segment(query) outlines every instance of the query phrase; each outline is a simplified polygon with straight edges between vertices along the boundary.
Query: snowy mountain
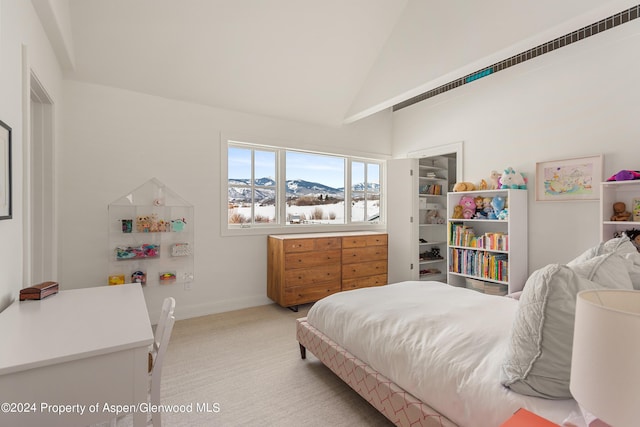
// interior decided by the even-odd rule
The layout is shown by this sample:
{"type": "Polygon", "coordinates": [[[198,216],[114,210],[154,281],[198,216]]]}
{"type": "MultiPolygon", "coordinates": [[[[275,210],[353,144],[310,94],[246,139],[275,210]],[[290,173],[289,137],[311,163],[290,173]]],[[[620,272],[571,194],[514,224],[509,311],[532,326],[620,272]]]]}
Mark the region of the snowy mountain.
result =
{"type": "MultiPolygon", "coordinates": [[[[287,198],[297,198],[303,196],[318,196],[340,198],[344,198],[344,188],[334,188],[319,183],[302,180],[288,180],[286,183],[286,194],[287,198]]],[[[228,196],[230,202],[241,202],[250,201],[250,189],[246,187],[239,187],[250,185],[250,179],[229,179],[228,196]]],[[[274,199],[274,192],[272,188],[259,188],[262,186],[274,186],[274,181],[270,178],[261,178],[256,181],[256,196],[257,202],[265,204],[274,199]]],[[[364,185],[359,183],[359,189],[363,189],[364,185]]]]}

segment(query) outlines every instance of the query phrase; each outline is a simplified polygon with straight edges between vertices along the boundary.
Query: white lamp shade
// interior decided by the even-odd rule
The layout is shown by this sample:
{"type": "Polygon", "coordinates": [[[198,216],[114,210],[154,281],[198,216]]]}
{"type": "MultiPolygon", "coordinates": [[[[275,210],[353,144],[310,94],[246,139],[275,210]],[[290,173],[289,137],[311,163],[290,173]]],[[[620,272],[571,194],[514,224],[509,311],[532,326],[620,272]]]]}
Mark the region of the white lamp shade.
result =
{"type": "Polygon", "coordinates": [[[640,425],[640,291],[614,290],[593,290],[580,292],[577,297],[570,385],[571,394],[583,408],[607,423],[615,427],[636,427],[640,425]]]}

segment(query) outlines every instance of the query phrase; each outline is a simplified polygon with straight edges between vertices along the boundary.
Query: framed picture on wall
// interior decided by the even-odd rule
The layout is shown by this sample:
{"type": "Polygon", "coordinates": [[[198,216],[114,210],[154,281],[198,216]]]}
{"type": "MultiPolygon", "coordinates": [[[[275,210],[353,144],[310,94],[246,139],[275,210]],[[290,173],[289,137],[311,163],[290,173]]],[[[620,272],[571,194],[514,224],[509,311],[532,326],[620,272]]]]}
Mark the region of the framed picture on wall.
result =
{"type": "Polygon", "coordinates": [[[602,176],[603,155],[542,162],[536,163],[536,201],[555,201],[598,200],[600,196],[600,184],[602,176]]]}
{"type": "Polygon", "coordinates": [[[11,157],[12,153],[11,148],[11,128],[0,120],[0,220],[8,219],[12,219],[12,190],[11,157]]]}

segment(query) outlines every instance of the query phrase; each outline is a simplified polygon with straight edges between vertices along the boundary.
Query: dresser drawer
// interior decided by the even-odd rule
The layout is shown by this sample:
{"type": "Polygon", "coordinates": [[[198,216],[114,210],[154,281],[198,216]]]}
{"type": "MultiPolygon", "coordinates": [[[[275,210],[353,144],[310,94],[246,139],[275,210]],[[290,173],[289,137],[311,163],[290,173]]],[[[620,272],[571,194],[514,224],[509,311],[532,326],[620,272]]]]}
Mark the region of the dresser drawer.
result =
{"type": "Polygon", "coordinates": [[[387,274],[383,274],[379,275],[360,278],[343,280],[342,285],[342,290],[348,290],[367,287],[380,286],[386,285],[388,280],[387,274]]]}
{"type": "Polygon", "coordinates": [[[368,247],[348,248],[342,249],[342,262],[343,264],[364,262],[382,260],[386,260],[388,256],[387,253],[387,246],[370,246],[368,247]]]}
{"type": "Polygon", "coordinates": [[[387,234],[376,234],[374,235],[357,236],[353,236],[343,237],[342,244],[343,248],[350,248],[372,246],[387,245],[387,234]]]}
{"type": "Polygon", "coordinates": [[[386,274],[387,272],[387,261],[386,260],[382,261],[378,261],[368,262],[356,264],[347,264],[342,266],[342,276],[343,280],[347,279],[358,278],[377,275],[386,274]]]}
{"type": "Polygon", "coordinates": [[[340,238],[304,238],[300,239],[285,239],[283,244],[285,253],[309,252],[316,251],[321,251],[341,248],[341,242],[340,238]]]}
{"type": "Polygon", "coordinates": [[[283,302],[283,306],[288,306],[302,304],[317,301],[327,296],[340,291],[341,289],[341,284],[339,279],[334,281],[325,283],[320,285],[310,286],[289,287],[284,289],[283,302]]]}
{"type": "Polygon", "coordinates": [[[336,280],[339,282],[341,279],[341,266],[339,262],[333,265],[329,265],[319,266],[312,269],[298,269],[286,270],[284,274],[284,284],[285,288],[299,286],[311,286],[313,285],[336,280]]]}
{"type": "Polygon", "coordinates": [[[315,267],[323,265],[330,265],[335,264],[339,265],[341,261],[341,256],[342,252],[339,250],[333,250],[329,251],[313,252],[290,253],[285,255],[285,269],[288,270],[294,269],[315,267]]]}

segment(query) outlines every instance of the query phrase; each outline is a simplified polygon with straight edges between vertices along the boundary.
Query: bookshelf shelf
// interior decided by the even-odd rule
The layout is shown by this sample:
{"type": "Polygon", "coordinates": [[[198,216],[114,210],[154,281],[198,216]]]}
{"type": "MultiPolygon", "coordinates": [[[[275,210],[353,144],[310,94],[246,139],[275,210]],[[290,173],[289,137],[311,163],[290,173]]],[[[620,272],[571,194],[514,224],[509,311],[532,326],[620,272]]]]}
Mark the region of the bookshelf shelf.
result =
{"type": "Polygon", "coordinates": [[[634,201],[640,201],[640,180],[634,180],[630,181],[614,181],[601,183],[600,211],[601,213],[601,241],[609,240],[619,233],[628,230],[640,228],[640,221],[633,221],[633,215],[631,221],[611,221],[610,219],[613,214],[613,204],[617,202],[624,202],[627,211],[633,214],[634,206],[634,201]]]}
{"type": "Polygon", "coordinates": [[[461,249],[468,250],[472,250],[484,252],[497,253],[502,253],[507,254],[510,252],[506,250],[489,249],[485,248],[481,248],[464,246],[453,245],[449,245],[449,248],[461,249]]]}
{"type": "Polygon", "coordinates": [[[485,282],[489,293],[496,294],[496,285],[501,285],[498,294],[512,293],[522,289],[528,276],[527,227],[527,190],[505,189],[447,193],[447,267],[448,283],[454,286],[469,287],[478,290],[478,282],[485,282]],[[464,196],[488,198],[499,196],[508,201],[508,216],[505,220],[475,218],[465,219],[451,218],[454,208],[464,196]],[[471,287],[468,279],[475,279],[471,287]]]}

